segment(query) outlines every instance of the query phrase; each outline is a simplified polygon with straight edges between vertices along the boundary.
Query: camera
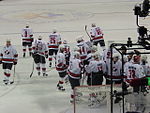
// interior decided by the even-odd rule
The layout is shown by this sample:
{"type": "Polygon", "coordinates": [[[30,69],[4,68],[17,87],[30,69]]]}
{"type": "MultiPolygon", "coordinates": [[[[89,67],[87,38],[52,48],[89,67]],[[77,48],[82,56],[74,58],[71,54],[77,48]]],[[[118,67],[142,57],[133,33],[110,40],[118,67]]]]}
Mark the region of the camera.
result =
{"type": "Polygon", "coordinates": [[[142,4],[135,5],[134,12],[135,15],[139,15],[141,17],[145,17],[149,15],[149,11],[150,7],[149,0],[144,0],[142,4]]]}

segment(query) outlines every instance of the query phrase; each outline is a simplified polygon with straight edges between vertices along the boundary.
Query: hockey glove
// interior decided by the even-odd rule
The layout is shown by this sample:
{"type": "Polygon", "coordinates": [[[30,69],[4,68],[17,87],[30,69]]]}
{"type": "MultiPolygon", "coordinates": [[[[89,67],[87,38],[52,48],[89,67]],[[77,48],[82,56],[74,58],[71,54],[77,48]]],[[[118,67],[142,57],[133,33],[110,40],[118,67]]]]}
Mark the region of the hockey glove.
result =
{"type": "Polygon", "coordinates": [[[2,60],[0,60],[0,64],[2,64],[2,60]]]}
{"type": "Polygon", "coordinates": [[[48,58],[48,54],[46,54],[45,57],[48,58]]]}
{"type": "Polygon", "coordinates": [[[16,65],[18,63],[16,61],[12,64],[16,65]]]}

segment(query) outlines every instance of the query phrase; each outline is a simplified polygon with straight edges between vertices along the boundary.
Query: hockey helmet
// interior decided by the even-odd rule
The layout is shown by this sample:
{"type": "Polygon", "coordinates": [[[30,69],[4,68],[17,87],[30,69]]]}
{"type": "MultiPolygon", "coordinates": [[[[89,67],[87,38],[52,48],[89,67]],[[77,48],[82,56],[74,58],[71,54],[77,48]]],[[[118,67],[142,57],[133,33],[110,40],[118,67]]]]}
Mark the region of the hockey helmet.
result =
{"type": "Polygon", "coordinates": [[[52,32],[55,33],[58,31],[55,29],[54,28],[52,32]]]}
{"type": "Polygon", "coordinates": [[[79,36],[78,36],[76,40],[77,42],[78,43],[84,41],[83,38],[85,36],[81,35],[79,36]]]}
{"type": "Polygon", "coordinates": [[[39,35],[38,40],[42,40],[42,36],[40,36],[39,35]]]}
{"type": "Polygon", "coordinates": [[[65,40],[64,39],[63,44],[67,44],[67,41],[65,40]]]}
{"type": "Polygon", "coordinates": [[[29,28],[29,23],[27,21],[26,26],[26,28],[29,28]]]}
{"type": "Polygon", "coordinates": [[[79,59],[80,57],[80,53],[76,51],[77,52],[73,52],[73,55],[74,57],[79,59]]]}
{"type": "Polygon", "coordinates": [[[63,44],[62,43],[59,47],[59,50],[64,50],[64,48],[65,48],[63,44]]]}
{"type": "Polygon", "coordinates": [[[142,61],[147,61],[147,55],[143,55],[141,58],[142,61]]]}
{"type": "Polygon", "coordinates": [[[96,24],[94,23],[91,24],[92,27],[96,27],[96,24]]]}
{"type": "Polygon", "coordinates": [[[113,53],[113,58],[119,58],[120,57],[119,53],[113,53]]]}

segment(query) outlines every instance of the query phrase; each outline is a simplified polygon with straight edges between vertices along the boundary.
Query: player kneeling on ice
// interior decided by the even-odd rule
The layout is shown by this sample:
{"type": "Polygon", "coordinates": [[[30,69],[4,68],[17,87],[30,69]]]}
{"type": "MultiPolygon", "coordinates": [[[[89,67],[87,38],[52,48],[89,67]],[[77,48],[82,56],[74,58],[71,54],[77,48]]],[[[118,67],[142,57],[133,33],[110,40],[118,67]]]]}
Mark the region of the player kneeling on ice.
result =
{"type": "Polygon", "coordinates": [[[105,76],[106,70],[106,66],[105,62],[101,59],[99,53],[95,53],[94,55],[93,53],[93,59],[94,60],[90,61],[89,65],[85,68],[87,73],[88,73],[88,77],[87,82],[88,85],[102,85],[103,79],[104,74],[105,76]]]}
{"type": "Polygon", "coordinates": [[[74,58],[71,59],[69,64],[68,71],[69,79],[71,86],[72,90],[71,97],[71,102],[73,102],[73,100],[74,96],[73,91],[75,87],[80,86],[80,82],[81,76],[82,72],[81,74],[83,66],[81,63],[80,57],[80,53],[78,52],[74,52],[74,58]]]}
{"type": "Polygon", "coordinates": [[[66,71],[68,66],[66,64],[66,60],[64,51],[64,47],[65,49],[64,45],[60,45],[59,48],[59,50],[56,57],[56,70],[58,71],[60,79],[58,82],[57,86],[58,90],[65,91],[65,90],[64,86],[63,88],[64,80],[68,77],[66,71]]]}
{"type": "Polygon", "coordinates": [[[0,63],[2,63],[2,68],[4,69],[4,73],[5,77],[4,80],[3,80],[6,85],[10,83],[11,85],[11,81],[9,79],[11,75],[11,72],[12,66],[17,64],[17,60],[18,56],[16,49],[11,45],[11,41],[9,40],[6,41],[6,47],[5,45],[1,51],[0,56],[0,63]]]}
{"type": "Polygon", "coordinates": [[[46,58],[48,58],[48,48],[46,43],[42,41],[42,37],[40,35],[38,39],[39,40],[35,40],[32,45],[34,46],[32,46],[33,52],[32,50],[33,54],[32,53],[34,61],[35,62],[37,66],[36,65],[37,72],[38,70],[38,75],[40,75],[40,71],[41,67],[42,69],[43,76],[47,76],[46,71],[46,65],[45,67],[46,62],[46,58]]]}

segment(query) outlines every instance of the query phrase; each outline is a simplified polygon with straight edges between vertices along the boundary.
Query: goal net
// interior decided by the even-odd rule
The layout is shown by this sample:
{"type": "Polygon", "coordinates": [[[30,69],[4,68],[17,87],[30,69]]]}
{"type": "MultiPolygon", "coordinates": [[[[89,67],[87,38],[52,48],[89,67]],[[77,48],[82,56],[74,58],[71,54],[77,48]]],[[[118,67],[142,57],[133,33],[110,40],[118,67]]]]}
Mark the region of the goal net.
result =
{"type": "MultiPolygon", "coordinates": [[[[110,113],[110,89],[111,91],[110,85],[98,85],[96,86],[80,86],[75,88],[74,91],[75,98],[74,99],[74,113],[110,113]]],[[[121,86],[119,85],[114,85],[113,90],[120,91],[121,91],[121,86]]],[[[121,108],[119,104],[117,104],[113,106],[118,107],[117,112],[115,109],[115,113],[119,113],[120,109],[121,108]]]]}

